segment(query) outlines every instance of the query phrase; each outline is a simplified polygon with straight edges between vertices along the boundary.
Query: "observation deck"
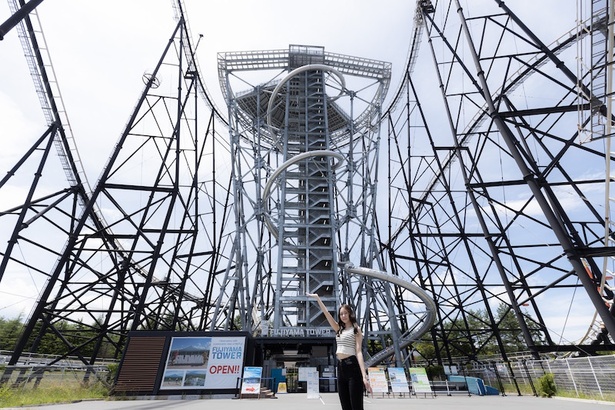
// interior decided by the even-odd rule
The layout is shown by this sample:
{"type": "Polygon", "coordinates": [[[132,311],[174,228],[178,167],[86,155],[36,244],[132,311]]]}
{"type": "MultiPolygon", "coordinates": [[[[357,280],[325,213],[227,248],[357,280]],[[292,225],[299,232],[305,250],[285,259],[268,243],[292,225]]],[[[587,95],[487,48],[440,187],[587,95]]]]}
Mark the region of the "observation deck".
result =
{"type": "MultiPolygon", "coordinates": [[[[350,139],[352,134],[368,126],[375,110],[379,109],[379,104],[389,87],[391,76],[391,64],[387,62],[327,52],[323,46],[290,45],[288,49],[233,52],[218,53],[219,80],[222,92],[227,101],[234,100],[244,113],[239,119],[247,126],[251,126],[255,118],[263,117],[267,114],[268,106],[272,107],[269,117],[271,123],[263,125],[263,135],[272,144],[274,138],[271,128],[279,129],[284,125],[286,85],[275,95],[275,99],[270,105],[270,99],[275,88],[279,85],[280,75],[275,75],[269,80],[242,91],[233,91],[231,81],[234,72],[259,71],[290,71],[303,66],[315,64],[328,67],[345,76],[370,81],[375,84],[368,97],[362,96],[362,101],[368,101],[353,120],[345,110],[343,98],[328,96],[328,130],[333,140],[343,146],[343,139],[350,139]],[[348,130],[351,123],[353,130],[348,130]]],[[[325,89],[333,91],[339,97],[343,95],[350,98],[356,94],[339,84],[329,83],[325,89]]],[[[241,86],[245,87],[245,81],[241,86]]]]}

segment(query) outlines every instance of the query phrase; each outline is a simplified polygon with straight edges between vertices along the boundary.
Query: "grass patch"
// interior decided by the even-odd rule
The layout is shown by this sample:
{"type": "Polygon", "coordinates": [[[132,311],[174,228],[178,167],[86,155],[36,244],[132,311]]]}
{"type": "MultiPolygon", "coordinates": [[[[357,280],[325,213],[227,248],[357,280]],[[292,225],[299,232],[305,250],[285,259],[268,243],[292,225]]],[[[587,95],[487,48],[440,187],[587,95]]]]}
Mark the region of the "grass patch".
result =
{"type": "Polygon", "coordinates": [[[581,391],[577,392],[573,391],[558,391],[556,396],[560,397],[573,398],[578,398],[588,400],[606,401],[611,402],[615,402],[615,393],[604,393],[601,395],[597,392],[589,393],[581,391]]]}
{"type": "MultiPolygon", "coordinates": [[[[579,391],[579,392],[564,390],[559,389],[554,395],[554,397],[576,398],[588,400],[594,400],[611,402],[615,402],[615,393],[609,392],[603,392],[602,397],[598,391],[590,392],[579,391]]],[[[520,394],[524,396],[533,396],[534,392],[529,384],[520,384],[518,386],[520,394]]],[[[517,386],[505,382],[504,386],[504,390],[507,395],[513,395],[517,394],[517,386]]],[[[537,395],[540,396],[541,391],[536,391],[537,395]]],[[[538,390],[538,386],[534,387],[538,390]]]]}
{"type": "Polygon", "coordinates": [[[109,394],[108,388],[101,383],[96,383],[89,386],[85,386],[76,381],[66,381],[47,383],[36,388],[28,386],[17,388],[12,388],[9,386],[4,386],[0,387],[0,408],[9,407],[17,407],[47,404],[69,403],[82,400],[95,399],[106,399],[109,394]]]}
{"type": "Polygon", "coordinates": [[[529,384],[520,384],[517,386],[512,384],[506,383],[503,384],[504,391],[507,395],[511,395],[519,393],[520,394],[526,396],[528,395],[532,396],[534,395],[534,391],[529,384]]]}

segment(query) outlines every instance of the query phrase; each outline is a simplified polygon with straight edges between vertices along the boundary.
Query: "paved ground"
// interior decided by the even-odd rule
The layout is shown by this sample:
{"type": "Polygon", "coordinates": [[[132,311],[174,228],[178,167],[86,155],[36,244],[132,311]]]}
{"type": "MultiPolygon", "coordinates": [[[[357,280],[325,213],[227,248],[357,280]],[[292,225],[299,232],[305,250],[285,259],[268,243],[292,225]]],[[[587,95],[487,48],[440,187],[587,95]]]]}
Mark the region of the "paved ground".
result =
{"type": "MultiPolygon", "coordinates": [[[[223,398],[201,399],[182,399],[178,398],[164,399],[113,400],[107,401],[85,401],[74,403],[32,407],[37,410],[149,410],[153,409],[184,410],[201,410],[205,408],[231,410],[331,410],[340,408],[339,400],[336,393],[322,393],[319,399],[308,399],[306,394],[296,393],[294,394],[279,394],[276,399],[237,399],[223,398]]],[[[388,398],[374,397],[365,399],[365,410],[420,410],[424,409],[435,410],[528,410],[532,409],[549,410],[599,410],[603,408],[614,407],[615,403],[598,401],[555,398],[539,398],[531,396],[478,396],[457,395],[422,398],[410,397],[400,398],[388,398]]],[[[27,409],[23,406],[20,410],[27,409]]]]}

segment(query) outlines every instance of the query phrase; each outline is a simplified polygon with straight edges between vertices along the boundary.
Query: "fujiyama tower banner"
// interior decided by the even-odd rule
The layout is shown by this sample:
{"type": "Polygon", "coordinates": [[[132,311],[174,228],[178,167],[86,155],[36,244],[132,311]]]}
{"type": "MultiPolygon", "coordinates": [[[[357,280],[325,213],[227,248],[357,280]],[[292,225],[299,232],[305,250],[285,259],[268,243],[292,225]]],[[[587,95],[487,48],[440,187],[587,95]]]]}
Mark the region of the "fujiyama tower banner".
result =
{"type": "Polygon", "coordinates": [[[165,389],[231,389],[236,386],[237,378],[241,376],[244,363],[245,337],[176,337],[172,338],[160,388],[165,389]]]}

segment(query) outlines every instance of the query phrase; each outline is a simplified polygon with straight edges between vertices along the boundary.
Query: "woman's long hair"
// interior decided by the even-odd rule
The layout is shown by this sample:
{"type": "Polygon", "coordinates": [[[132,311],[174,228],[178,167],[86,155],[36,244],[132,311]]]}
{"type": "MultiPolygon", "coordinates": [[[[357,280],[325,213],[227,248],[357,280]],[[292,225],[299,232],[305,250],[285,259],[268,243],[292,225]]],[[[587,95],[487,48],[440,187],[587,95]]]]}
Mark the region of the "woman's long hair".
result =
{"type": "Polygon", "coordinates": [[[342,330],[344,329],[345,325],[341,319],[341,317],[340,313],[342,309],[345,309],[348,313],[349,318],[351,323],[352,324],[354,329],[354,333],[357,334],[358,332],[358,326],[357,322],[356,315],[353,308],[350,305],[346,304],[342,304],[339,309],[338,314],[338,330],[337,335],[341,334],[342,330]]]}

